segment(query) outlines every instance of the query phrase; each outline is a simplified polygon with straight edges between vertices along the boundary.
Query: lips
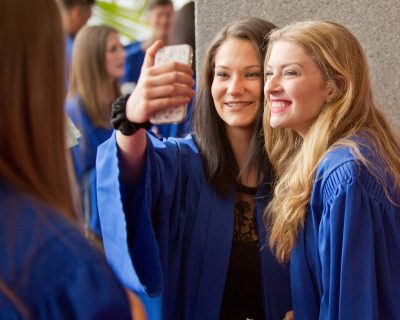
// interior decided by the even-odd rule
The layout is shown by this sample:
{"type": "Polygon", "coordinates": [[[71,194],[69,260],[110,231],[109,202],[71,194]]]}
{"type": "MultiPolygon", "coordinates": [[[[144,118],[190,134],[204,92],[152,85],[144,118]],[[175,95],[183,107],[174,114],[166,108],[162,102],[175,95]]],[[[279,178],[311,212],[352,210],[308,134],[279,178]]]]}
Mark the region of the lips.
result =
{"type": "Polygon", "coordinates": [[[254,102],[248,101],[229,101],[231,102],[226,102],[225,105],[226,106],[230,108],[235,108],[246,107],[253,103],[254,102]]]}

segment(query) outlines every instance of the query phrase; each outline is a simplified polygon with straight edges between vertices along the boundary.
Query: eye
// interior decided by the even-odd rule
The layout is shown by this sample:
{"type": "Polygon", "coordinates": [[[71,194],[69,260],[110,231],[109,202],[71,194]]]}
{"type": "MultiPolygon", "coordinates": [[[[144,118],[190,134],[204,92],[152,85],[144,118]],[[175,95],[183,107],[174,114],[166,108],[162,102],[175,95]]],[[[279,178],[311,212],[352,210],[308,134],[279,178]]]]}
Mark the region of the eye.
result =
{"type": "Polygon", "coordinates": [[[108,51],[112,53],[117,51],[117,47],[118,46],[114,45],[110,47],[108,51]]]}
{"type": "Polygon", "coordinates": [[[254,72],[250,72],[246,73],[246,77],[249,78],[259,78],[260,76],[260,72],[256,71],[252,71],[254,72]]]}
{"type": "Polygon", "coordinates": [[[293,77],[299,75],[299,73],[297,71],[293,70],[285,70],[284,72],[284,76],[289,77],[293,77]]]}
{"type": "Polygon", "coordinates": [[[226,78],[228,77],[228,73],[221,71],[215,71],[215,77],[222,78],[226,78]]]}
{"type": "Polygon", "coordinates": [[[272,71],[266,71],[264,76],[265,78],[265,80],[267,80],[273,76],[273,75],[272,71]]]}

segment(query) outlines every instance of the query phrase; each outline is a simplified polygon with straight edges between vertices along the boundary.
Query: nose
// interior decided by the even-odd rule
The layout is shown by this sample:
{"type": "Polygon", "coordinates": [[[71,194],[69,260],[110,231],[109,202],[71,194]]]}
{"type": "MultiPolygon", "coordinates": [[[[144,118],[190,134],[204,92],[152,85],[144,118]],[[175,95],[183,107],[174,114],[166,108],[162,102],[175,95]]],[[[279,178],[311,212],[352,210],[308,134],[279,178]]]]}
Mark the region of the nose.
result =
{"type": "Polygon", "coordinates": [[[227,93],[233,96],[238,95],[240,95],[244,93],[244,85],[243,81],[240,77],[236,76],[232,76],[232,77],[229,82],[227,90],[227,93]]]}
{"type": "Polygon", "coordinates": [[[264,88],[264,94],[266,97],[270,94],[282,91],[282,87],[279,80],[277,76],[271,76],[265,81],[264,88]]]}

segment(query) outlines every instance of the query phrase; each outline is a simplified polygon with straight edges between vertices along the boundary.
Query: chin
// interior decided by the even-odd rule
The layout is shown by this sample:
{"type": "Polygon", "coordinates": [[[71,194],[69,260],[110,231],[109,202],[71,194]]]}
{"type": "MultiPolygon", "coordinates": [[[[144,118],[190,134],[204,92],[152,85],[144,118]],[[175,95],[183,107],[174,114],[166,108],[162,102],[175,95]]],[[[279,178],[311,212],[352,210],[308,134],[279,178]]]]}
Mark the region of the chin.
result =
{"type": "Polygon", "coordinates": [[[270,119],[270,122],[269,123],[272,128],[276,129],[281,128],[285,128],[284,123],[283,123],[277,119],[270,119]]]}

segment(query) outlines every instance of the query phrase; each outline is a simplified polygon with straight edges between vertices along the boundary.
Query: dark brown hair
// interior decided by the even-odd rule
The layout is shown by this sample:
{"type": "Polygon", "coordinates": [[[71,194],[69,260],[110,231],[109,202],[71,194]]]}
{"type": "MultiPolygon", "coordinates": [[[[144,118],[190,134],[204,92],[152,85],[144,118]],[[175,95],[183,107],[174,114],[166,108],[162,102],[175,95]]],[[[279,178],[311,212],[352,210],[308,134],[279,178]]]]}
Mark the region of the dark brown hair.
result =
{"type": "MultiPolygon", "coordinates": [[[[197,92],[193,115],[193,127],[196,139],[203,161],[206,175],[209,182],[217,191],[221,195],[227,195],[240,176],[240,171],[234,157],[233,152],[225,131],[224,123],[217,114],[211,92],[211,86],[214,78],[215,56],[221,45],[229,38],[235,38],[249,41],[253,44],[259,60],[262,74],[263,74],[263,64],[267,46],[267,36],[276,26],[269,22],[258,18],[243,18],[232,23],[220,31],[212,41],[206,53],[197,92]]],[[[262,93],[260,106],[255,125],[247,160],[242,171],[250,167],[255,167],[259,183],[271,172],[270,165],[264,147],[264,136],[262,123],[264,98],[262,93]]]]}
{"type": "Polygon", "coordinates": [[[94,0],[62,0],[63,3],[66,8],[70,8],[76,5],[85,5],[90,6],[95,4],[97,2],[94,0]]]}

